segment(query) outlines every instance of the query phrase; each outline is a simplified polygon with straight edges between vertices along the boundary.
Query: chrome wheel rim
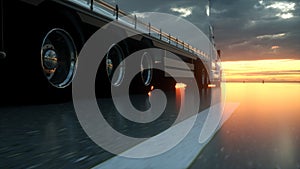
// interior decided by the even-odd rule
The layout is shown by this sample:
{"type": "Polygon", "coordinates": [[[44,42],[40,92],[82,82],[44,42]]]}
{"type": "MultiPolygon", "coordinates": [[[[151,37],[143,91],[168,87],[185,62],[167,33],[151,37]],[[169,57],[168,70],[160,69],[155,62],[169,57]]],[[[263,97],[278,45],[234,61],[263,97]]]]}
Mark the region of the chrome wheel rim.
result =
{"type": "Polygon", "coordinates": [[[63,88],[68,86],[72,81],[76,70],[77,64],[77,52],[76,47],[72,38],[69,33],[62,29],[56,28],[49,31],[44,38],[42,43],[41,50],[41,64],[43,72],[49,83],[53,86],[57,88],[63,88]]]}
{"type": "Polygon", "coordinates": [[[108,78],[110,82],[113,86],[118,86],[122,83],[125,73],[125,67],[124,54],[120,46],[116,45],[112,45],[109,50],[106,56],[106,70],[108,78]],[[116,70],[116,68],[119,66],[120,69],[116,70]],[[112,77],[115,76],[115,78],[112,77]]]}
{"type": "Polygon", "coordinates": [[[141,61],[141,77],[144,85],[147,86],[151,83],[153,71],[153,67],[152,62],[153,64],[152,58],[149,53],[145,52],[142,56],[141,61]]]}

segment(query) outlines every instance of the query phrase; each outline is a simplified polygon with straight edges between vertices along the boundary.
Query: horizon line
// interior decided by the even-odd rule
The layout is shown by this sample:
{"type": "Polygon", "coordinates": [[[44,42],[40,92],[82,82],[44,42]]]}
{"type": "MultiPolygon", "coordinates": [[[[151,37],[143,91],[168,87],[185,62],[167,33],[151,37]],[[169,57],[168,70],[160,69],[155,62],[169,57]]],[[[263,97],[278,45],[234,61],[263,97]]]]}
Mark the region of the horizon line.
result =
{"type": "Polygon", "coordinates": [[[274,81],[266,80],[268,81],[264,80],[265,81],[261,80],[259,81],[257,80],[225,80],[227,81],[222,81],[222,83],[227,83],[225,82],[234,83],[300,83],[300,81],[274,81]]]}

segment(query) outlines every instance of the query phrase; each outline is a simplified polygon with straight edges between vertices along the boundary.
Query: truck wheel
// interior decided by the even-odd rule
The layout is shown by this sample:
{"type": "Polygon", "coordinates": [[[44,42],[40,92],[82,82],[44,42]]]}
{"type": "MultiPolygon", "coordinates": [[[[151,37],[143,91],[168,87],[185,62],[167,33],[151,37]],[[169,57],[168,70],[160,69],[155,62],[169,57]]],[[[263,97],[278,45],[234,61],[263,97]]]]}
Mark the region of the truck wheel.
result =
{"type": "Polygon", "coordinates": [[[143,52],[140,57],[140,63],[136,65],[140,67],[139,72],[139,73],[135,75],[133,79],[130,79],[131,81],[129,92],[131,94],[136,94],[147,95],[148,93],[151,89],[151,85],[153,81],[153,59],[151,55],[147,52],[143,52]]]}
{"type": "Polygon", "coordinates": [[[112,45],[108,51],[108,52],[105,57],[106,65],[106,70],[107,76],[110,82],[114,87],[119,86],[122,82],[124,78],[125,72],[125,61],[123,61],[125,57],[124,53],[123,53],[122,49],[119,45],[115,44],[113,45],[112,45]],[[120,66],[120,70],[119,68],[117,72],[116,69],[119,65],[120,66]],[[114,78],[113,77],[114,73],[117,78],[112,79],[114,78]]]}
{"type": "Polygon", "coordinates": [[[106,54],[101,62],[97,72],[95,85],[95,89],[96,97],[111,97],[111,87],[116,88],[122,85],[125,75],[125,71],[126,64],[124,60],[126,56],[126,49],[120,44],[112,44],[110,48],[108,49],[106,54]],[[119,65],[120,69],[116,70],[119,65]],[[113,78],[114,75],[117,78],[113,78]]]}
{"type": "Polygon", "coordinates": [[[77,65],[77,50],[74,42],[72,38],[68,32],[62,29],[58,28],[54,28],[49,31],[45,36],[42,43],[41,48],[41,64],[42,70],[46,78],[51,85],[56,88],[63,88],[67,87],[71,83],[75,73],[77,65]]]}
{"type": "Polygon", "coordinates": [[[151,82],[153,74],[153,61],[151,55],[147,52],[146,52],[142,55],[141,60],[141,78],[144,86],[149,86],[151,82]]]}

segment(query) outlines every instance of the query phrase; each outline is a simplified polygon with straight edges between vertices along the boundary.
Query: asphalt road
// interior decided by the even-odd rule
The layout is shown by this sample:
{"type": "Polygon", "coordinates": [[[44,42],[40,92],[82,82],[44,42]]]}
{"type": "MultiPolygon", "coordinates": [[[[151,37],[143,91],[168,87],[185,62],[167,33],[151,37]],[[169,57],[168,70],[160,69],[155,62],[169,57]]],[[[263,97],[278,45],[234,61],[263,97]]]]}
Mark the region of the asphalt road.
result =
{"type": "Polygon", "coordinates": [[[77,119],[72,103],[63,103],[65,104],[45,105],[33,105],[18,107],[11,107],[1,108],[0,131],[0,164],[1,168],[88,168],[113,156],[113,155],[105,151],[92,142],[82,129],[77,119]]]}
{"type": "MultiPolygon", "coordinates": [[[[87,135],[82,128],[77,118],[72,102],[45,105],[24,105],[4,106],[0,108],[0,168],[25,168],[29,169],[38,168],[91,168],[115,156],[104,150],[94,143],[87,135]]],[[[169,98],[171,104],[168,104],[166,111],[162,114],[158,120],[150,124],[135,124],[121,117],[112,103],[112,99],[98,99],[100,109],[107,113],[103,115],[109,123],[117,130],[131,137],[150,137],[168,128],[174,121],[177,115],[176,111],[178,107],[175,96],[171,95],[169,98]]],[[[144,109],[148,107],[147,97],[137,95],[132,97],[133,104],[139,109],[144,109]]],[[[208,91],[201,95],[201,102],[200,109],[203,110],[210,106],[210,92],[208,91]]]]}
{"type": "MultiPolygon", "coordinates": [[[[212,138],[203,144],[198,141],[200,131],[206,118],[205,114],[210,106],[211,94],[207,92],[201,95],[200,109],[195,126],[181,143],[171,150],[156,157],[141,159],[130,159],[117,156],[104,150],[94,143],[83,130],[76,115],[72,102],[44,105],[27,105],[1,106],[0,111],[0,168],[85,168],[139,168],[189,168],[194,169],[209,168],[224,169],[222,168],[237,169],[243,168],[252,169],[263,169],[267,168],[284,169],[300,169],[300,127],[299,100],[300,84],[231,84],[226,87],[227,95],[226,105],[233,103],[239,103],[232,111],[233,115],[228,115],[227,119],[212,138]]],[[[165,112],[158,120],[149,124],[135,124],[121,117],[110,99],[98,99],[99,106],[107,122],[119,132],[132,137],[151,137],[169,128],[177,115],[176,111],[178,107],[176,97],[170,96],[170,103],[165,112]]],[[[146,109],[149,104],[146,97],[136,95],[131,98],[135,106],[139,109],[146,109]]],[[[169,144],[165,140],[159,140],[155,142],[162,145],[169,144]]]]}

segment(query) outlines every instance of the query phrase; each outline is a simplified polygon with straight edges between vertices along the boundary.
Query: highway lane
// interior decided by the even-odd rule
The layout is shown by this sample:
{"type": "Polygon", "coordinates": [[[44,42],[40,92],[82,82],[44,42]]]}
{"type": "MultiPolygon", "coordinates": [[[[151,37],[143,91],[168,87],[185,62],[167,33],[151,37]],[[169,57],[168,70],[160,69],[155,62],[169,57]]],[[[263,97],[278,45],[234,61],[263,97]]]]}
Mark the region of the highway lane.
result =
{"type": "MultiPolygon", "coordinates": [[[[81,127],[74,111],[72,102],[57,104],[42,105],[2,106],[0,110],[0,168],[93,168],[145,168],[149,167],[156,168],[185,168],[190,165],[190,169],[209,168],[277,168],[300,168],[299,153],[300,130],[299,115],[299,84],[227,84],[227,102],[239,103],[235,111],[232,107],[230,113],[234,112],[232,116],[227,115],[226,119],[228,119],[212,139],[204,144],[199,144],[198,140],[205,113],[210,104],[211,95],[207,92],[201,95],[199,121],[184,140],[176,147],[168,152],[153,158],[141,159],[128,159],[114,155],[104,150],[94,143],[86,134],[81,127]]],[[[119,131],[132,137],[152,136],[161,131],[155,128],[166,129],[173,122],[176,115],[172,106],[160,120],[153,124],[143,126],[131,123],[119,117],[112,105],[111,99],[98,99],[99,105],[104,112],[111,112],[105,115],[108,122],[114,126],[119,131]]],[[[132,98],[135,105],[141,109],[145,109],[148,105],[146,97],[137,95],[132,98]]],[[[129,152],[136,149],[133,147],[129,152]]],[[[148,140],[142,144],[147,144],[148,140]]],[[[165,144],[162,140],[160,144],[165,144]]]]}
{"type": "Polygon", "coordinates": [[[82,129],[74,112],[72,103],[63,103],[65,104],[45,105],[33,105],[17,107],[11,107],[1,108],[0,129],[0,164],[1,168],[87,168],[110,157],[114,156],[113,155],[105,151],[92,142],[82,129]]]}
{"type": "MultiPolygon", "coordinates": [[[[2,106],[0,109],[0,117],[0,168],[91,168],[115,156],[104,150],[94,143],[87,135],[82,128],[76,116],[72,102],[66,102],[68,103],[35,105],[30,104],[26,105],[2,106]]],[[[162,116],[152,124],[148,125],[134,124],[121,117],[112,104],[112,100],[106,98],[98,99],[100,109],[106,112],[104,115],[107,121],[117,130],[129,136],[136,137],[149,137],[159,133],[167,128],[173,123],[176,116],[176,110],[178,107],[176,99],[174,95],[170,95],[168,98],[171,102],[162,116]]],[[[147,97],[136,95],[132,97],[133,104],[140,109],[144,109],[148,107],[147,97]]],[[[210,90],[202,93],[201,98],[200,111],[209,107],[211,95],[210,90]]]]}

